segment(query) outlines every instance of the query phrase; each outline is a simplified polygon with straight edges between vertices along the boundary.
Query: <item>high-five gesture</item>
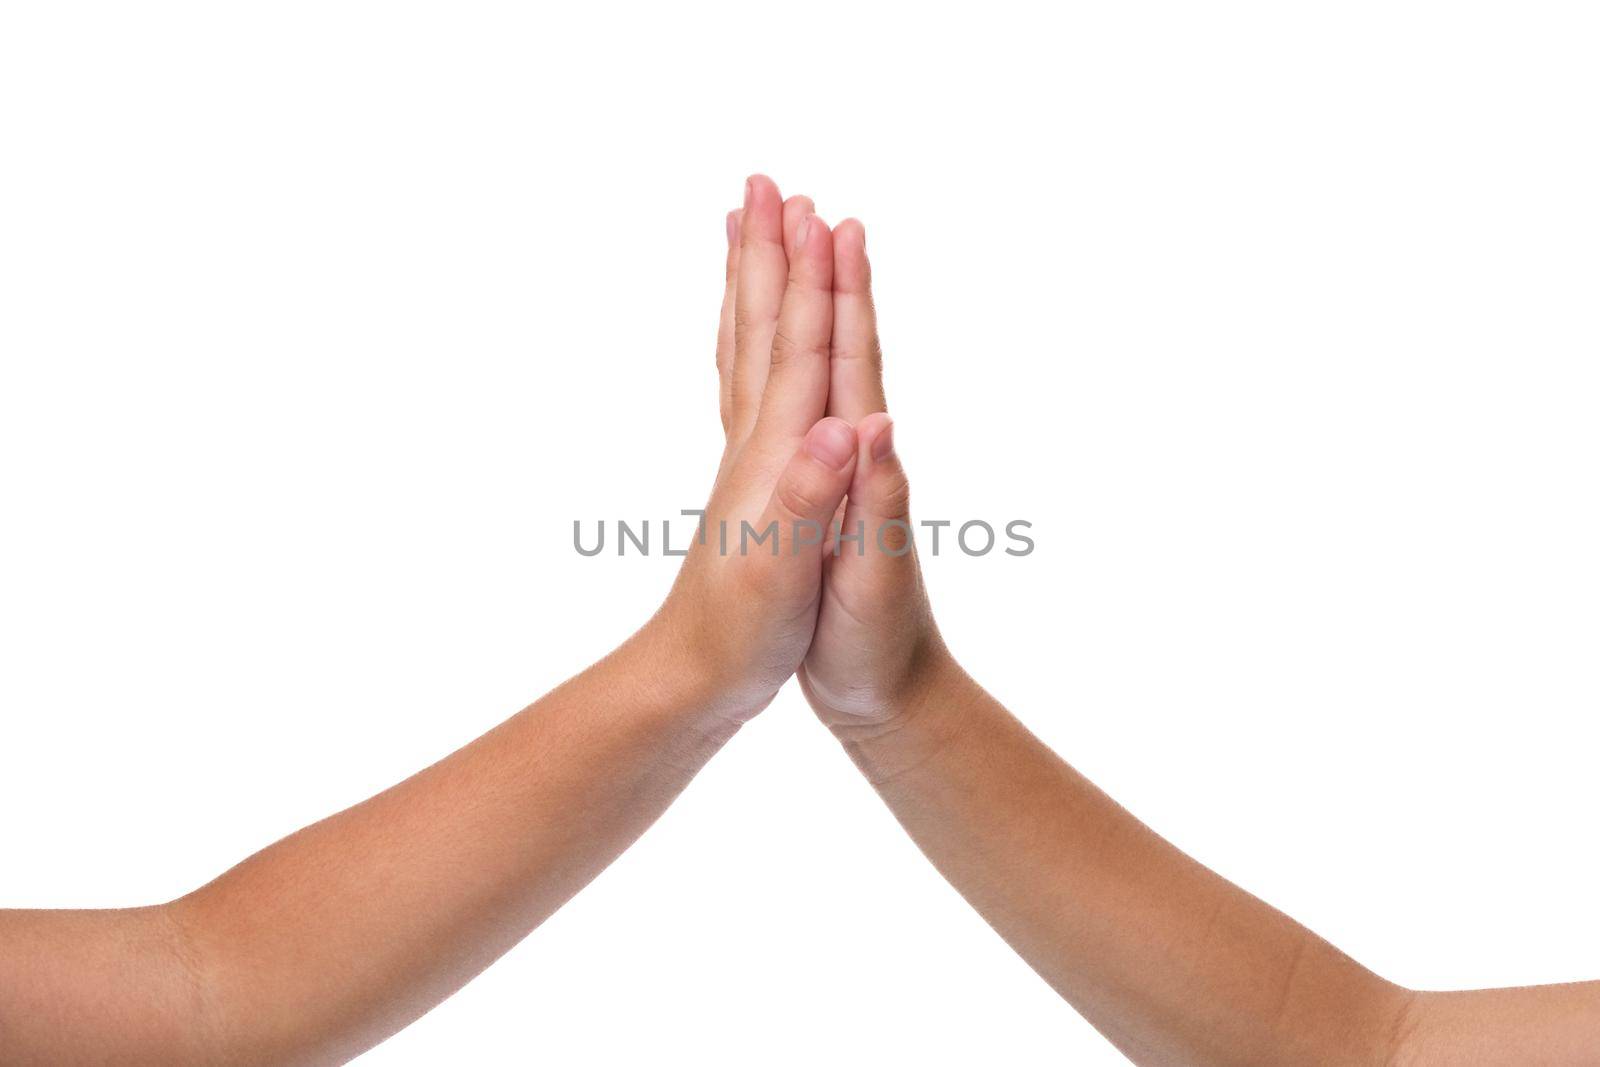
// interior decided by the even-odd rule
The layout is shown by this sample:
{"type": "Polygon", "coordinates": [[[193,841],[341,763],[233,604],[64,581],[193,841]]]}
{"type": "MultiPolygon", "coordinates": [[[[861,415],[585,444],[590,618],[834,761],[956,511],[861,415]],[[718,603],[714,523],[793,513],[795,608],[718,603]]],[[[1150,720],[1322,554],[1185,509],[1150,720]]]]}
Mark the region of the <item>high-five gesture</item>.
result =
{"type": "Polygon", "coordinates": [[[801,196],[784,203],[773,181],[759,175],[748,180],[743,210],[730,214],[726,282],[717,349],[722,418],[727,438],[721,468],[697,538],[658,620],[704,670],[718,706],[739,721],[765,706],[796,669],[811,642],[821,596],[825,534],[856,469],[856,433],[846,421],[825,415],[829,391],[829,347],[834,325],[832,233],[801,196]]]}
{"type": "Polygon", "coordinates": [[[743,208],[729,214],[726,282],[716,352],[725,449],[693,543],[663,606],[619,649],[468,745],[392,788],[269,846],[183,898],[148,907],[89,911],[0,910],[0,1064],[318,1065],[343,1063],[427,1011],[526,935],[630,845],[743,723],[766,706],[791,675],[927,857],[1038,973],[1138,1064],[1583,1064],[1600,1062],[1600,984],[1421,994],[1381,979],[1309,931],[1173,848],[1057,757],[958,667],[933,622],[911,527],[908,486],[886,410],[863,226],[849,219],[832,232],[802,195],[785,200],[767,177],[747,181],[743,208]]]}

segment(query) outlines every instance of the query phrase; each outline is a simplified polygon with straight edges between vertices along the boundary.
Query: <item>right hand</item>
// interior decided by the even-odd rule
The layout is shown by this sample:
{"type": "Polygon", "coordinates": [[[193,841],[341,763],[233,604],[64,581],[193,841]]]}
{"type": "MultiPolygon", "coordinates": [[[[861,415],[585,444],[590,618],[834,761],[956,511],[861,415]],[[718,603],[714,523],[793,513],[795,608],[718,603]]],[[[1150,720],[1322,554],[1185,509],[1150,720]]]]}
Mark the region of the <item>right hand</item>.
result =
{"type": "Polygon", "coordinates": [[[844,541],[824,558],[823,594],[815,635],[799,673],[803,692],[822,721],[835,729],[860,727],[871,733],[888,729],[915,708],[918,688],[935,683],[953,663],[938,633],[921,576],[910,520],[908,480],[893,446],[893,425],[885,410],[879,343],[863,226],[856,220],[845,220],[834,233],[833,312],[828,413],[856,425],[857,454],[841,522],[845,535],[862,534],[862,542],[844,541]]]}

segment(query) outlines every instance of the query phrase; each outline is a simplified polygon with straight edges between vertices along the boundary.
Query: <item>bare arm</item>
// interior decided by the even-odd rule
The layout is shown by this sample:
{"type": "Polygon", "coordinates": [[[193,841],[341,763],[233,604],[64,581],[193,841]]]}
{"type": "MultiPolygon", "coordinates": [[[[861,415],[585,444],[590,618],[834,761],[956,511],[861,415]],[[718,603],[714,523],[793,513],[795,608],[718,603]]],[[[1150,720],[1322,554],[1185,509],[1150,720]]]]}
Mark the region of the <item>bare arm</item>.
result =
{"type": "Polygon", "coordinates": [[[292,835],[246,860],[211,883],[167,905],[118,911],[0,911],[0,1059],[9,1064],[99,1062],[115,1049],[120,1063],[340,1063],[409,1023],[487,966],[586,884],[654,821],[698,769],[738,728],[687,683],[660,669],[672,660],[667,634],[648,631],[613,655],[451,756],[375,797],[292,835]]]}
{"type": "Polygon", "coordinates": [[[1405,1022],[1411,999],[1407,992],[1378,978],[1299,925],[1177,851],[1062,761],[949,661],[928,667],[928,686],[891,729],[837,726],[847,749],[927,856],[1020,954],[1114,1044],[1137,1063],[1256,1063],[1381,1064],[1405,1022]]]}
{"type": "Polygon", "coordinates": [[[1600,983],[1454,993],[1415,993],[1380,978],[1301,925],[1197,863],[1146,827],[1048,749],[947,658],[928,668],[926,682],[889,726],[834,726],[848,751],[934,865],[1047,981],[1134,1062],[1144,1064],[1582,1064],[1600,1062],[1600,983]]]}
{"type": "Polygon", "coordinates": [[[831,233],[799,211],[785,230],[784,203],[769,179],[751,180],[743,212],[730,218],[727,284],[717,355],[728,443],[705,516],[708,525],[778,527],[773,554],[721,555],[715,534],[693,547],[661,612],[624,648],[469,745],[397,786],[263,850],[210,884],[170,904],[124,911],[0,911],[0,1064],[108,1063],[161,1065],[338,1064],[409,1023],[484,968],[579,890],[648,827],[699,768],[793,673],[810,642],[820,593],[821,551],[796,524],[820,526],[838,509],[853,467],[855,438],[849,426],[824,416],[831,320],[831,233]]]}
{"type": "Polygon", "coordinates": [[[807,696],[925,854],[1016,951],[1122,1051],[1139,1064],[1457,1064],[1600,1064],[1600,983],[1464,993],[1416,993],[1381,979],[1296,922],[1191,859],[1154,833],[1050,751],[954,664],[932,620],[914,550],[895,555],[910,517],[906,476],[895,453],[878,367],[879,349],[862,232],[854,223],[840,226],[836,243],[832,412],[858,424],[858,458],[844,519],[851,532],[864,522],[866,551],[848,550],[830,561],[817,633],[800,674],[807,696]]]}

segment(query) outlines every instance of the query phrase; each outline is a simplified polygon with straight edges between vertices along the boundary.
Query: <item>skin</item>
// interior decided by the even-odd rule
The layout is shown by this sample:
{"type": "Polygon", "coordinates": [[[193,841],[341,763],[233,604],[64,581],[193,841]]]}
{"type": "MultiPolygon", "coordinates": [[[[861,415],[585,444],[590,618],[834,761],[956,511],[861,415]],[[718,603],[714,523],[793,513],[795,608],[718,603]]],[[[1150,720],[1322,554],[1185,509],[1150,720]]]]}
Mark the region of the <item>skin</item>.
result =
{"type": "Polygon", "coordinates": [[[755,176],[728,221],[729,257],[716,357],[726,445],[697,542],[661,610],[617,651],[466,747],[391,789],[274,844],[200,889],[162,906],[102,911],[0,911],[0,1064],[340,1064],[408,1024],[485,968],[582,888],[650,825],[707,760],[795,674],[812,705],[931,861],[1029,963],[1133,1061],[1143,1064],[1579,1064],[1600,1062],[1600,983],[1457,993],[1416,993],[1380,979],[1310,932],[1174,849],[1060,760],[961,670],[939,636],[909,538],[909,489],[886,413],[863,227],[851,219],[830,231],[806,196],[783,200],[771,180],[755,176]],[[777,551],[717,552],[724,523],[736,542],[743,524],[778,523],[777,551]],[[868,536],[864,552],[808,534],[834,522],[868,536]]]}
{"type": "Polygon", "coordinates": [[[809,646],[821,600],[823,546],[791,533],[796,520],[823,526],[837,511],[854,470],[855,430],[826,416],[832,319],[832,234],[822,222],[791,218],[771,180],[752,178],[728,258],[728,297],[718,343],[727,443],[706,510],[707,542],[693,546],[660,612],[616,652],[462,749],[393,788],[274,844],[192,893],[161,906],[101,911],[0,911],[0,1064],[313,1065],[342,1063],[408,1024],[481,971],[586,885],[652,823],[699,769],[792,676],[809,646]],[[780,522],[781,552],[717,553],[715,530],[780,522]]]}
{"type": "MultiPolygon", "coordinates": [[[[1134,1063],[1154,1065],[1565,1065],[1600,1064],[1600,982],[1449,993],[1411,991],[1380,978],[1299,924],[1192,860],[1146,827],[1046,747],[961,669],[940,638],[913,550],[899,557],[870,549],[830,559],[817,629],[798,676],[808,701],[932,863],[1038,973],[1134,1063]]],[[[828,412],[856,424],[859,444],[845,516],[847,530],[864,517],[869,533],[885,519],[910,521],[908,481],[892,446],[892,426],[884,410],[881,363],[863,235],[858,223],[844,222],[835,233],[833,360],[828,412]]]]}

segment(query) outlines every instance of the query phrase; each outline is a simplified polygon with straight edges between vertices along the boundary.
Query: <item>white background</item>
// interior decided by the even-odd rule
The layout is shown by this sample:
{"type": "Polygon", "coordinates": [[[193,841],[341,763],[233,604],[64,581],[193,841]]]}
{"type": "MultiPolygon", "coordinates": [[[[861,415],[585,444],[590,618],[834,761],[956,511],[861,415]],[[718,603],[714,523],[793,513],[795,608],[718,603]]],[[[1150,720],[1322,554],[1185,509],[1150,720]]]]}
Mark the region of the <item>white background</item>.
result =
{"type": "MultiPolygon", "coordinates": [[[[574,554],[572,519],[662,517],[700,502],[720,451],[712,358],[724,219],[753,169],[814,197],[824,218],[863,217],[877,270],[891,400],[921,517],[1033,520],[1035,554],[926,561],[939,621],[964,664],[1058,750],[1171,840],[1400,983],[1450,988],[1600,977],[1595,714],[1600,705],[1600,368],[1600,67],[1589,4],[1073,5],[1048,22],[1020,8],[862,10],[860,5],[641,9],[535,5],[7,3],[0,21],[0,904],[118,906],[180,895],[272,839],[394,782],[476,735],[615,645],[657,605],[676,561],[574,554]]],[[[465,991],[363,1059],[363,1064],[1119,1063],[925,864],[790,687],[600,881],[465,991]]]]}

